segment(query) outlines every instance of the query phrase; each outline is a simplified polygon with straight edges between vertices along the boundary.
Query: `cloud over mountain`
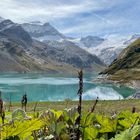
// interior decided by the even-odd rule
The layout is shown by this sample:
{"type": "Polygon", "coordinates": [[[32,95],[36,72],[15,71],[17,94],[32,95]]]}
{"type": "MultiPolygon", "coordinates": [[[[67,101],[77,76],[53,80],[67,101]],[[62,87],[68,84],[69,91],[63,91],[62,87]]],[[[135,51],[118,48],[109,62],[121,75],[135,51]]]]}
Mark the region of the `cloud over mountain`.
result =
{"type": "Polygon", "coordinates": [[[119,0],[115,0],[111,1],[107,0],[99,0],[101,1],[93,0],[68,0],[70,1],[62,0],[26,0],[1,0],[0,3],[0,16],[4,17],[5,18],[10,19],[16,22],[27,22],[35,20],[39,20],[43,22],[49,22],[54,26],[60,30],[61,32],[71,36],[81,36],[90,34],[93,35],[102,35],[114,33],[119,34],[128,34],[140,32],[138,27],[139,27],[140,22],[139,17],[140,9],[139,4],[140,6],[140,1],[138,0],[129,0],[125,1],[119,0]]]}

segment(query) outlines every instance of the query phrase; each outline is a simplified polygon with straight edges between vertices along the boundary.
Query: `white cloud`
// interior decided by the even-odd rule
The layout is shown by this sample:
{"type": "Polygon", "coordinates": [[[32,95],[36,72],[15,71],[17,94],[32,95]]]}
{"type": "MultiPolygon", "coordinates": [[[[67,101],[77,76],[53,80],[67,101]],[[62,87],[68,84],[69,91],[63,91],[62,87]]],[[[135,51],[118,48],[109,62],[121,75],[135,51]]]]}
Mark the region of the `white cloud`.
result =
{"type": "Polygon", "coordinates": [[[19,23],[24,22],[32,21],[35,20],[39,20],[43,22],[50,22],[54,24],[58,29],[64,33],[69,34],[88,34],[95,33],[102,34],[102,32],[113,32],[121,30],[122,33],[124,29],[131,30],[129,27],[130,27],[131,23],[134,31],[136,27],[137,28],[140,22],[138,16],[135,16],[140,12],[140,8],[139,7],[140,1],[138,0],[129,0],[125,1],[119,0],[111,0],[113,1],[107,0],[0,0],[0,16],[7,18],[19,23]],[[138,21],[134,23],[133,22],[134,20],[138,21]]]}
{"type": "MultiPolygon", "coordinates": [[[[103,2],[98,2],[95,0],[81,0],[81,2],[75,4],[75,3],[70,4],[69,2],[67,3],[58,3],[57,1],[53,1],[53,3],[46,1],[45,0],[40,2],[36,0],[35,1],[31,0],[27,1],[11,0],[0,0],[0,16],[1,16],[12,19],[13,20],[17,22],[19,22],[29,19],[27,20],[34,18],[39,19],[37,18],[43,17],[47,20],[50,21],[50,20],[54,20],[57,18],[64,18],[70,16],[72,16],[79,13],[86,12],[94,11],[104,9],[102,8],[107,7],[108,3],[104,2],[104,0],[100,0],[103,2]]],[[[41,19],[44,20],[43,18],[41,19]]]]}
{"type": "Polygon", "coordinates": [[[128,19],[121,18],[115,19],[117,18],[113,17],[109,19],[107,19],[103,17],[97,16],[99,15],[94,14],[94,18],[88,17],[90,18],[85,18],[81,19],[78,25],[69,27],[70,28],[65,28],[61,30],[62,33],[67,34],[71,34],[76,33],[76,35],[84,36],[87,35],[91,34],[94,35],[101,35],[114,33],[119,34],[117,33],[122,34],[122,31],[120,30],[129,30],[132,25],[133,25],[132,21],[128,19]],[[131,26],[127,26],[128,22],[130,25],[131,26]]]}

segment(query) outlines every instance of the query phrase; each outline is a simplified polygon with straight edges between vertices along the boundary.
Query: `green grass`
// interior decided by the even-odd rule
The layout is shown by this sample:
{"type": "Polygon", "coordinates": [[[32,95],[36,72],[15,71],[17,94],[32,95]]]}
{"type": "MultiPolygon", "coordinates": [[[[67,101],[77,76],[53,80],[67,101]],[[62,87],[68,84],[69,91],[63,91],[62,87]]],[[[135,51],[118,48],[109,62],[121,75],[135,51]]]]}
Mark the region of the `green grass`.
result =
{"type": "MultiPolygon", "coordinates": [[[[95,107],[95,112],[98,113],[111,114],[115,112],[118,113],[124,110],[128,110],[131,111],[133,107],[136,107],[136,111],[139,112],[140,112],[140,100],[138,99],[128,99],[130,100],[125,100],[109,101],[99,101],[97,104],[96,109],[95,107]]],[[[78,102],[76,101],[65,100],[67,101],[51,102],[39,102],[36,109],[37,112],[41,112],[50,108],[51,109],[62,110],[66,108],[70,108],[78,105],[78,102]]],[[[95,101],[83,101],[82,105],[82,109],[83,111],[87,111],[90,110],[93,105],[95,101]]],[[[27,104],[27,112],[33,112],[34,106],[35,106],[35,102],[32,102],[27,104]]],[[[20,108],[21,106],[21,104],[19,103],[12,103],[11,111],[17,108],[20,108]]],[[[6,107],[8,108],[8,103],[6,107]]]]}
{"type": "Polygon", "coordinates": [[[126,70],[120,70],[115,73],[116,74],[110,75],[108,79],[114,81],[119,81],[119,83],[123,83],[122,84],[131,82],[131,80],[136,80],[136,81],[140,79],[140,73],[139,69],[130,69],[126,70]]]}

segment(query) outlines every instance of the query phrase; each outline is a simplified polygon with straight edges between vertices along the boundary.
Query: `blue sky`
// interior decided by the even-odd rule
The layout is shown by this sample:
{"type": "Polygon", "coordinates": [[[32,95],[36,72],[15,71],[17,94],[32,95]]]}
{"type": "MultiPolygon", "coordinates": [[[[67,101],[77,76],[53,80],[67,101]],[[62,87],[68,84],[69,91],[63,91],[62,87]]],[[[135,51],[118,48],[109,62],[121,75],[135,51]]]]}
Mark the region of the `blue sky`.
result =
{"type": "Polygon", "coordinates": [[[21,23],[26,22],[35,21],[39,20],[43,22],[49,22],[61,32],[69,36],[79,37],[89,35],[96,35],[103,36],[111,34],[129,35],[132,34],[140,33],[140,0],[0,0],[0,16],[6,18],[13,20],[15,22],[21,23]]]}

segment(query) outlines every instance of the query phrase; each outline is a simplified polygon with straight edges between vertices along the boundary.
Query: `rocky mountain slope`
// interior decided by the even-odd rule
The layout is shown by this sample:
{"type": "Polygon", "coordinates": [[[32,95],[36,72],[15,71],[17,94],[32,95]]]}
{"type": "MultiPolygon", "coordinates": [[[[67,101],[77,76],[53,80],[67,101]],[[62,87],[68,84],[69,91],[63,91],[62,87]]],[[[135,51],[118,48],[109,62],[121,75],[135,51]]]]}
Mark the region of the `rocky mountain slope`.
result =
{"type": "Polygon", "coordinates": [[[123,49],[125,48],[140,36],[140,35],[125,36],[115,35],[110,35],[103,38],[96,36],[89,36],[78,38],[70,38],[65,36],[48,23],[42,24],[44,23],[36,22],[31,22],[33,23],[28,23],[22,24],[22,26],[31,36],[33,38],[39,41],[47,43],[51,41],[54,44],[58,46],[65,40],[66,40],[73,43],[77,46],[78,46],[87,51],[91,54],[95,55],[102,60],[105,64],[110,65],[113,60],[116,59],[123,49]]]}
{"type": "Polygon", "coordinates": [[[21,25],[25,31],[27,31],[30,35],[30,36],[39,41],[54,40],[61,40],[66,38],[64,35],[59,32],[52,26],[48,23],[40,24],[42,23],[31,22],[33,23],[25,23],[21,25]]]}
{"type": "Polygon", "coordinates": [[[122,52],[116,60],[114,60],[112,64],[103,72],[100,74],[105,74],[109,75],[108,79],[114,80],[127,83],[128,82],[135,80],[140,80],[140,38],[139,38],[130,45],[125,49],[122,52]]]}
{"type": "Polygon", "coordinates": [[[48,41],[47,43],[48,45],[53,47],[53,50],[50,50],[48,53],[52,59],[55,58],[59,61],[61,62],[65,62],[71,64],[75,66],[86,68],[90,68],[94,67],[98,65],[99,67],[99,65],[103,66],[104,64],[101,60],[96,57],[96,56],[89,53],[83,49],[82,49],[76,45],[72,42],[65,40],[61,41],[62,42],[54,41],[56,42],[52,41],[48,41]]]}
{"type": "MultiPolygon", "coordinates": [[[[39,22],[25,23],[21,25],[15,23],[10,20],[6,20],[0,17],[0,51],[1,57],[4,61],[0,61],[2,68],[0,69],[1,71],[6,69],[15,71],[54,71],[52,72],[74,71],[78,68],[83,68],[89,71],[95,70],[97,71],[103,69],[105,65],[104,62],[108,65],[114,60],[115,60],[109,67],[108,71],[105,71],[105,73],[112,74],[116,74],[116,70],[119,71],[122,66],[117,66],[112,70],[112,64],[114,68],[114,63],[116,63],[116,59],[118,56],[117,62],[120,57],[123,53],[122,50],[126,48],[128,45],[132,46],[134,45],[130,45],[133,41],[140,37],[140,35],[126,36],[120,36],[112,35],[102,38],[94,36],[90,36],[79,38],[69,38],[65,36],[48,23],[43,24],[39,22]],[[5,55],[7,59],[3,59],[5,55]],[[119,56],[120,52],[122,54],[119,56]],[[11,67],[14,66],[14,69],[11,67]],[[5,60],[5,64],[3,63],[5,60]],[[111,67],[111,71],[109,70],[111,67]]],[[[124,61],[122,65],[124,66],[124,61]]],[[[122,61],[119,64],[121,65],[122,61]]],[[[122,74],[123,70],[121,69],[122,74]]],[[[124,60],[125,61],[126,57],[124,60]]]]}
{"type": "Polygon", "coordinates": [[[39,50],[44,53],[42,54],[47,53],[51,59],[56,60],[59,62],[67,63],[74,66],[75,67],[79,67],[83,68],[92,69],[92,67],[95,71],[97,69],[99,70],[103,65],[103,67],[105,66],[103,62],[97,57],[94,55],[89,53],[71,41],[70,41],[68,37],[66,37],[58,31],[52,26],[48,23],[42,24],[38,24],[35,22],[31,23],[28,23],[22,24],[22,27],[30,34],[32,38],[43,43],[48,46],[50,46],[49,50],[45,51],[43,50],[39,50]]]}
{"type": "Polygon", "coordinates": [[[2,34],[0,34],[0,71],[2,72],[15,71],[19,72],[32,71],[42,70],[40,64],[34,61],[33,58],[29,57],[26,53],[21,45],[15,41],[10,39],[6,36],[2,34]]]}
{"type": "Polygon", "coordinates": [[[15,23],[10,20],[5,20],[1,22],[0,25],[0,31],[1,35],[4,34],[2,35],[8,38],[8,39],[13,40],[21,44],[22,46],[27,47],[31,46],[32,42],[32,40],[30,36],[20,25],[15,23]]]}
{"type": "MultiPolygon", "coordinates": [[[[43,43],[44,39],[42,42],[35,40],[34,39],[35,36],[39,36],[39,32],[34,32],[37,34],[31,36],[28,32],[24,30],[22,26],[13,22],[10,20],[2,20],[0,23],[0,58],[1,56],[0,65],[0,71],[35,71],[56,72],[71,72],[75,71],[79,68],[82,68],[86,70],[98,70],[104,67],[104,63],[103,63],[95,56],[90,54],[84,50],[80,48],[74,44],[68,41],[62,42],[64,43],[57,42],[57,43],[59,47],[53,44],[47,42],[43,43]]],[[[50,33],[47,33],[53,35],[58,33],[62,38],[66,38],[58,32],[52,29],[53,28],[52,26],[50,33]],[[51,33],[52,30],[52,34],[51,33]]],[[[42,26],[47,28],[44,33],[46,37],[46,35],[48,27],[46,24],[42,26]]],[[[42,31],[41,34],[42,36],[42,31]]]]}

